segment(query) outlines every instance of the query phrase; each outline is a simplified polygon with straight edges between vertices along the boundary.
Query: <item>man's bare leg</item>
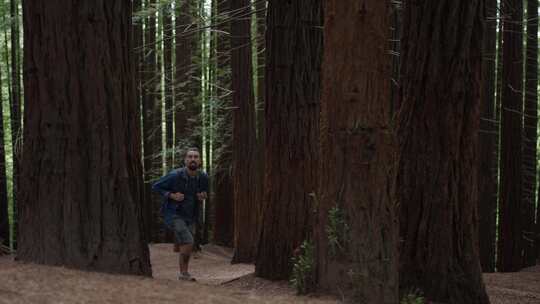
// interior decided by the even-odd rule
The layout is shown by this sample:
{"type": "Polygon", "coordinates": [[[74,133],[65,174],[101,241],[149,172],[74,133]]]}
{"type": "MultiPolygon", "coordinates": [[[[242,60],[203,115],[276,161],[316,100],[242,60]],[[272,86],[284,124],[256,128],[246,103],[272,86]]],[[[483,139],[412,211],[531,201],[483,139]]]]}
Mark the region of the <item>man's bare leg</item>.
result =
{"type": "Polygon", "coordinates": [[[193,245],[192,244],[189,244],[185,245],[180,245],[179,266],[181,275],[182,274],[184,274],[188,273],[189,266],[189,262],[193,247],[193,245]]]}

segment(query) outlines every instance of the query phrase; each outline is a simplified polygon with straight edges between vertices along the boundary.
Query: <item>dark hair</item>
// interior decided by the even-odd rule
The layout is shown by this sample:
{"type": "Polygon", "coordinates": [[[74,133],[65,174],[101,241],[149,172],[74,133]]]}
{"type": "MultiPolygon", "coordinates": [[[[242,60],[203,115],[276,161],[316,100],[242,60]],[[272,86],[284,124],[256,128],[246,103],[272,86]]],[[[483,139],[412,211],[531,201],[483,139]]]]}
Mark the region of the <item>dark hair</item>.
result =
{"type": "Polygon", "coordinates": [[[200,152],[198,148],[194,147],[189,147],[191,148],[187,148],[184,154],[184,158],[188,156],[186,155],[190,152],[197,152],[200,156],[200,152]]]}

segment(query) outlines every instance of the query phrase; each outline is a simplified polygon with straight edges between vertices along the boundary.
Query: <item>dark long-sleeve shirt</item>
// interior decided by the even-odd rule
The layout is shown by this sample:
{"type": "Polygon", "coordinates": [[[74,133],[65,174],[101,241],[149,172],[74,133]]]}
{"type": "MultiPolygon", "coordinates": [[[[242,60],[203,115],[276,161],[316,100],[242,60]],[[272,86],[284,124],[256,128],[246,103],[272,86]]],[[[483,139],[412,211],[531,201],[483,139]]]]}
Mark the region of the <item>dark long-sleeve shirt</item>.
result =
{"type": "Polygon", "coordinates": [[[190,223],[198,221],[199,207],[198,199],[196,194],[202,192],[208,192],[208,177],[206,173],[199,171],[196,176],[190,176],[187,172],[187,168],[182,168],[173,170],[153,184],[152,189],[163,197],[163,202],[161,207],[161,211],[166,224],[170,224],[175,215],[190,223]],[[178,192],[184,194],[184,201],[178,202],[169,198],[169,194],[178,192]]]}

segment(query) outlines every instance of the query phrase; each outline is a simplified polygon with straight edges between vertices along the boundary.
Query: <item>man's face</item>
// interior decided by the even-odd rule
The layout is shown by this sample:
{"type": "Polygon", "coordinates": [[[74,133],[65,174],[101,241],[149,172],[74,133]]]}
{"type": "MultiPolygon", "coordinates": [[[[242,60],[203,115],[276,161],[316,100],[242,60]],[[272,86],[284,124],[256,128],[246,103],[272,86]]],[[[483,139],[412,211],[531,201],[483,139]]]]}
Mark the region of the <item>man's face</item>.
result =
{"type": "Polygon", "coordinates": [[[186,155],[185,159],[185,163],[187,167],[191,170],[197,170],[199,167],[201,162],[199,153],[196,151],[189,151],[186,155]]]}

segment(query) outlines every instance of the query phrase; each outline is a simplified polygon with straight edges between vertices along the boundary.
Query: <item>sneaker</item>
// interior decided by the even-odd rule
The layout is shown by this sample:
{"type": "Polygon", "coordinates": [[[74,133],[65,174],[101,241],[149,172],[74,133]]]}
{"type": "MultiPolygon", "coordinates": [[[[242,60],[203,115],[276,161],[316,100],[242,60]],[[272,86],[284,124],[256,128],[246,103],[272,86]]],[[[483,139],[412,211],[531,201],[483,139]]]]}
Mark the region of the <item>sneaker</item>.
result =
{"type": "Polygon", "coordinates": [[[182,273],[178,275],[178,280],[191,281],[196,281],[196,279],[192,277],[189,273],[185,272],[187,273],[182,273]]]}

